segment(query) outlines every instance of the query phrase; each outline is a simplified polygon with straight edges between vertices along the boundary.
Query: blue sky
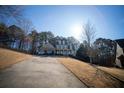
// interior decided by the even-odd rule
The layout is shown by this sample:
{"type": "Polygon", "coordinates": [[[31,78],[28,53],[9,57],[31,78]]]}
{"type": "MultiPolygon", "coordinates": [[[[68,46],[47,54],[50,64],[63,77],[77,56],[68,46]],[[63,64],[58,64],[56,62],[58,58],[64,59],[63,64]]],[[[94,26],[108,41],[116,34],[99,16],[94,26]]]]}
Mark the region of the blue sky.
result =
{"type": "Polygon", "coordinates": [[[103,38],[115,39],[124,38],[124,6],[86,6],[82,5],[82,6],[77,5],[67,6],[66,5],[62,6],[53,6],[55,5],[49,6],[42,5],[40,6],[25,6],[25,16],[31,20],[35,27],[38,32],[45,31],[50,31],[54,33],[56,35],[68,37],[69,36],[73,36],[79,40],[80,31],[76,31],[81,29],[78,28],[81,28],[84,23],[85,25],[88,20],[95,26],[96,30],[96,38],[102,37],[103,38]]]}

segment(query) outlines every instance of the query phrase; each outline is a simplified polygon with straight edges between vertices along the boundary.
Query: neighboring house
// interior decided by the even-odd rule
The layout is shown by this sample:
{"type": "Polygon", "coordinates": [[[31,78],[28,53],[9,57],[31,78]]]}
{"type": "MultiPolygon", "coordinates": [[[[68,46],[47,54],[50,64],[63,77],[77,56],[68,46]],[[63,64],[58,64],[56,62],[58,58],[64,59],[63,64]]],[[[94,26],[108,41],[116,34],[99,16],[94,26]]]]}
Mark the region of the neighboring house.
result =
{"type": "Polygon", "coordinates": [[[10,46],[10,48],[18,49],[19,47],[20,42],[22,38],[24,35],[24,34],[23,30],[19,27],[15,25],[12,25],[8,27],[8,35],[11,39],[12,40],[14,41],[9,44],[10,46]]]}
{"type": "Polygon", "coordinates": [[[124,67],[124,39],[117,39],[119,40],[115,40],[117,44],[116,45],[116,61],[115,59],[116,66],[120,67],[120,68],[124,67]]]}

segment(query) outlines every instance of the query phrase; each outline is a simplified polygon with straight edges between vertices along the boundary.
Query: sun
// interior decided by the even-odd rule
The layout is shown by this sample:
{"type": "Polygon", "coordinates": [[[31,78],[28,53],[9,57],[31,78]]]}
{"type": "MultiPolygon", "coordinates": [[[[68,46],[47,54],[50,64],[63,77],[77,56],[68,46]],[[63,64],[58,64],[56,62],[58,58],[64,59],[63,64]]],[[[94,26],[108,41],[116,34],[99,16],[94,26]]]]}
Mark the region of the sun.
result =
{"type": "Polygon", "coordinates": [[[80,24],[76,24],[72,26],[71,29],[72,34],[75,38],[79,40],[81,36],[82,30],[82,25],[80,24]]]}

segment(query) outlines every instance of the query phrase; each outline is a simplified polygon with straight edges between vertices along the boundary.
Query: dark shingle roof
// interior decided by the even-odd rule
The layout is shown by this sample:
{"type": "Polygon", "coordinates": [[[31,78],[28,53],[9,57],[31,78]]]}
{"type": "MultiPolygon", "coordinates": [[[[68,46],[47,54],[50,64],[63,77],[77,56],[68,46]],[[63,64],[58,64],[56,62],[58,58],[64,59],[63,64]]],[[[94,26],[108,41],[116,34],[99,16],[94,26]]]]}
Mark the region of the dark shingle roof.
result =
{"type": "Polygon", "coordinates": [[[124,49],[124,39],[119,39],[115,40],[119,45],[120,47],[124,49]]]}

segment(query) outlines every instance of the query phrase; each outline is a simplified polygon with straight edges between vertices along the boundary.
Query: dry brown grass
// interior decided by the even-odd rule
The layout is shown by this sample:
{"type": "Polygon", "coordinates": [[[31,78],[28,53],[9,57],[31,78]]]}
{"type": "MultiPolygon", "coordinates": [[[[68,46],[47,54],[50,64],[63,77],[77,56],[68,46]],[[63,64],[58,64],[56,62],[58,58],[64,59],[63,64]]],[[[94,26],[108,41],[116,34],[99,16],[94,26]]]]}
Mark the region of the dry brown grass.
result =
{"type": "Polygon", "coordinates": [[[98,68],[106,72],[119,79],[124,82],[124,70],[123,69],[113,68],[104,67],[98,66],[98,68]]]}
{"type": "Polygon", "coordinates": [[[102,71],[99,70],[87,63],[85,63],[81,61],[75,59],[69,58],[58,58],[59,61],[67,68],[73,73],[83,82],[88,86],[91,87],[124,87],[124,85],[121,83],[123,82],[121,82],[107,74],[102,71]]]}
{"type": "Polygon", "coordinates": [[[30,55],[25,54],[17,52],[11,50],[0,48],[0,69],[10,66],[13,64],[14,64],[23,60],[30,57],[30,55]]]}

